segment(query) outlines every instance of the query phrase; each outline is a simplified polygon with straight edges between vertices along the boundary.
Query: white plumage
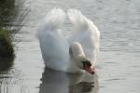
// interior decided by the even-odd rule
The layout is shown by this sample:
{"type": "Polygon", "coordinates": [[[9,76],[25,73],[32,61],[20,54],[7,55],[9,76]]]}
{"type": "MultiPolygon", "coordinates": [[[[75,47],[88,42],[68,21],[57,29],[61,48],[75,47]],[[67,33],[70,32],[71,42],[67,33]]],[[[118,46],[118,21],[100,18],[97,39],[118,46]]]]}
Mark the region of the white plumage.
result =
{"type": "Polygon", "coordinates": [[[63,10],[59,9],[52,9],[47,15],[41,24],[41,26],[39,27],[37,35],[40,43],[40,46],[43,58],[45,63],[47,67],[52,69],[67,72],[77,72],[82,70],[80,66],[81,66],[82,63],[78,62],[84,60],[90,60],[92,67],[96,64],[95,63],[97,56],[99,52],[99,41],[100,33],[97,28],[93,23],[93,22],[84,16],[82,14],[80,11],[72,9],[69,9],[66,14],[63,10]],[[72,31],[70,32],[70,36],[68,39],[63,36],[60,32],[61,31],[60,27],[62,26],[66,16],[70,19],[70,21],[73,25],[72,31]],[[77,53],[81,53],[81,57],[79,57],[76,59],[77,55],[77,53]],[[69,49],[72,49],[72,55],[70,52],[69,54],[69,49]],[[78,61],[76,61],[76,60],[80,60],[78,61]]]}

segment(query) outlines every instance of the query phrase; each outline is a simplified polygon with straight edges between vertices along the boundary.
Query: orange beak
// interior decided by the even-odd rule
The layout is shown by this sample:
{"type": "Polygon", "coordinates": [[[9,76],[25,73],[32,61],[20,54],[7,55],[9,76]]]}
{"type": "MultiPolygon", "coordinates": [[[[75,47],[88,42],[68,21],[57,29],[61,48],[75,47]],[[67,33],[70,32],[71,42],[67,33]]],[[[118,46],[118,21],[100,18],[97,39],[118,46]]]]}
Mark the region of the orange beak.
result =
{"type": "Polygon", "coordinates": [[[85,65],[84,68],[88,73],[93,74],[95,73],[95,69],[93,68],[90,67],[92,66],[85,65]]]}

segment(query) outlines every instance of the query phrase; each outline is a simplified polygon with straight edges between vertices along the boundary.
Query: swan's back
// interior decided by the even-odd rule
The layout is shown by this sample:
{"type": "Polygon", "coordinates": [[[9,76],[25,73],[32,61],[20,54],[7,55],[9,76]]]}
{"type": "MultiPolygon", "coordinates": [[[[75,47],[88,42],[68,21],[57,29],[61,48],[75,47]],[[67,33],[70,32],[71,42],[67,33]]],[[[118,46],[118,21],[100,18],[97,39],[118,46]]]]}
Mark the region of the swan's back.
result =
{"type": "Polygon", "coordinates": [[[52,11],[48,13],[48,14],[43,21],[43,22],[39,29],[38,28],[38,32],[37,34],[40,44],[40,46],[43,58],[45,62],[45,65],[50,68],[53,69],[57,70],[66,71],[69,58],[68,55],[68,44],[66,40],[61,34],[59,29],[63,22],[65,18],[65,13],[60,9],[53,9],[52,11]]]}

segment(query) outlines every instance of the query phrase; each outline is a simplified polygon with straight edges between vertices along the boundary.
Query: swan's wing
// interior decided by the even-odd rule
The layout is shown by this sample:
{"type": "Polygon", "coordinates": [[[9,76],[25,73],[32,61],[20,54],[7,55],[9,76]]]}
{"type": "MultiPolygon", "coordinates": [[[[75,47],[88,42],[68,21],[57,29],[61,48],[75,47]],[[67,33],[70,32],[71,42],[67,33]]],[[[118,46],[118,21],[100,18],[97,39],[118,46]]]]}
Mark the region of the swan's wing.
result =
{"type": "Polygon", "coordinates": [[[76,41],[80,42],[83,47],[85,53],[87,57],[89,57],[90,60],[92,60],[92,62],[95,62],[98,54],[99,52],[99,41],[100,33],[98,29],[93,23],[90,19],[87,18],[83,15],[82,14],[80,11],[72,9],[71,9],[67,11],[68,16],[70,20],[73,25],[73,28],[71,33],[70,42],[72,42],[76,41]]]}
{"type": "Polygon", "coordinates": [[[66,15],[64,11],[63,13],[63,10],[59,9],[54,9],[50,11],[42,22],[42,23],[39,28],[38,31],[37,36],[39,40],[40,44],[40,46],[42,54],[44,60],[46,65],[51,68],[53,69],[60,70],[65,70],[63,69],[67,68],[67,63],[66,63],[68,59],[68,44],[64,36],[60,33],[60,29],[59,29],[62,24],[64,20],[66,15]]]}

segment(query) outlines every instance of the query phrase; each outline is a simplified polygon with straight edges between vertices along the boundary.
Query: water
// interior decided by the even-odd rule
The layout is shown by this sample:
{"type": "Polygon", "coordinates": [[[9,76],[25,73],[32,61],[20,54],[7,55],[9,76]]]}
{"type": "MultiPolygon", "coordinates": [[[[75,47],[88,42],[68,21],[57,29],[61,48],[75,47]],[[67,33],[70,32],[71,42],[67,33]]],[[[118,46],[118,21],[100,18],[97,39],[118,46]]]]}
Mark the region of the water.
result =
{"type": "Polygon", "coordinates": [[[15,4],[20,4],[21,8],[30,7],[31,11],[27,18],[29,20],[26,25],[29,25],[22,28],[20,33],[16,36],[16,40],[21,40],[21,42],[17,44],[15,48],[16,52],[16,58],[11,66],[4,70],[0,71],[0,89],[1,93],[112,93],[112,91],[115,93],[140,93],[140,62],[139,64],[140,56],[140,32],[139,34],[140,26],[140,5],[139,7],[140,1],[138,0],[121,0],[117,1],[113,0],[61,0],[21,0],[15,4]],[[50,71],[51,70],[46,70],[42,59],[38,41],[35,36],[36,31],[35,31],[39,23],[39,20],[44,17],[47,13],[49,11],[54,7],[58,7],[64,9],[65,11],[70,8],[75,8],[81,10],[82,13],[89,18],[94,21],[94,22],[99,28],[101,32],[101,43],[100,56],[98,61],[96,65],[97,72],[94,76],[90,78],[85,78],[82,82],[81,79],[85,76],[77,75],[75,76],[71,75],[67,75],[63,73],[50,71]]]}

